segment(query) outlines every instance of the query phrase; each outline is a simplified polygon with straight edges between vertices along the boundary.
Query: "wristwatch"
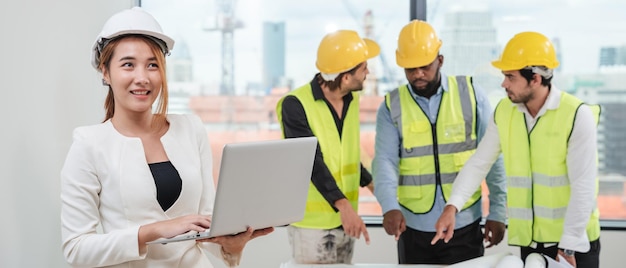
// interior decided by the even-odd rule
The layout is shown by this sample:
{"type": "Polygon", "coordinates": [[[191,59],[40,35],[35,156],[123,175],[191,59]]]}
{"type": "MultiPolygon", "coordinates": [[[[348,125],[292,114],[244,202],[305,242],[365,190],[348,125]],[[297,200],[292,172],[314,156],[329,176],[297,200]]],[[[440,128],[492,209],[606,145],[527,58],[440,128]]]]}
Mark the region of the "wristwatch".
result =
{"type": "Polygon", "coordinates": [[[565,256],[570,257],[574,256],[575,255],[575,251],[573,250],[568,249],[564,249],[562,250],[565,256]]]}

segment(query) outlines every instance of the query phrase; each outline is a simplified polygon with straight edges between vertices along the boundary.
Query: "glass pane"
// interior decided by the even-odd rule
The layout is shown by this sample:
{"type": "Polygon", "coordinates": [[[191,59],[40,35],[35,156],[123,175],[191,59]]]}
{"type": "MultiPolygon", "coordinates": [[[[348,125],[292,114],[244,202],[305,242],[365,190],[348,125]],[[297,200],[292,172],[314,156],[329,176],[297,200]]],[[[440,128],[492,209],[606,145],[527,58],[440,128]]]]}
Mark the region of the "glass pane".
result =
{"type": "MultiPolygon", "coordinates": [[[[381,46],[381,56],[369,61],[370,73],[361,102],[363,163],[369,168],[374,151],[375,115],[385,93],[406,82],[402,69],[395,64],[396,35],[409,20],[409,1],[351,0],[305,0],[299,1],[277,0],[185,0],[181,1],[145,0],[141,4],[161,22],[165,32],[173,36],[177,42],[167,64],[171,94],[170,113],[192,112],[199,115],[207,125],[217,170],[223,143],[280,138],[280,131],[275,114],[275,102],[288,91],[309,82],[316,72],[315,61],[317,46],[324,34],[334,29],[344,28],[356,30],[362,35],[377,40],[381,46]]],[[[603,110],[598,133],[600,186],[598,203],[603,219],[626,219],[626,134],[626,105],[626,16],[626,1],[489,1],[483,0],[457,4],[444,1],[427,1],[427,19],[435,28],[443,42],[441,53],[446,57],[442,72],[448,75],[461,74],[474,75],[474,81],[486,91],[493,106],[506,94],[500,85],[503,76],[489,63],[497,57],[508,40],[517,32],[532,30],[540,32],[551,38],[556,46],[561,64],[552,83],[562,90],[572,93],[590,103],[601,104],[603,110]]],[[[368,190],[361,190],[360,213],[364,215],[381,215],[380,207],[368,190]]]]}

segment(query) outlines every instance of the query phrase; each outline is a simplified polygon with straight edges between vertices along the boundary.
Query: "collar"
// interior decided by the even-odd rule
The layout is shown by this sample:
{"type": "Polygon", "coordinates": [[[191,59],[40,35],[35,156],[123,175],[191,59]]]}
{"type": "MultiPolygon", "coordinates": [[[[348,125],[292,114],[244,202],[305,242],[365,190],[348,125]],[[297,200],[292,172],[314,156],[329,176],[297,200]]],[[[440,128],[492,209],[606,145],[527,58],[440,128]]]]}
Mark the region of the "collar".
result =
{"type": "Polygon", "coordinates": [[[319,83],[317,82],[317,78],[319,74],[319,73],[315,75],[311,81],[310,84],[312,91],[313,96],[315,101],[322,99],[324,99],[324,94],[319,83]]]}

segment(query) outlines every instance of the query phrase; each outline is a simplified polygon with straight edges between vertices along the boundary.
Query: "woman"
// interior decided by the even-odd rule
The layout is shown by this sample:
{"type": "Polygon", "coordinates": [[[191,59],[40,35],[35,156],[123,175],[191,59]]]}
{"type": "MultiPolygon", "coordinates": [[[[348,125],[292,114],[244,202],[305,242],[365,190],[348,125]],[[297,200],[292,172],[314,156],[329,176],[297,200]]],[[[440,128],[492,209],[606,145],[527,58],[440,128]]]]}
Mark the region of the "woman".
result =
{"type": "Polygon", "coordinates": [[[133,8],[113,15],[105,24],[93,47],[92,65],[103,75],[103,82],[109,88],[105,103],[106,115],[103,123],[74,129],[72,144],[61,172],[62,226],[63,249],[66,260],[73,266],[156,267],[211,267],[210,261],[204,253],[203,248],[223,259],[228,266],[237,266],[245,244],[251,239],[272,232],[273,228],[258,230],[249,229],[241,234],[194,241],[147,245],[146,242],[166,237],[171,237],[191,231],[201,232],[210,227],[214,193],[211,153],[206,131],[198,117],[190,115],[166,115],[168,98],[167,83],[165,75],[165,57],[173,47],[175,41],[162,33],[161,27],[152,16],[139,8],[133,8]],[[159,101],[154,114],[151,108],[158,97],[159,101]]]}

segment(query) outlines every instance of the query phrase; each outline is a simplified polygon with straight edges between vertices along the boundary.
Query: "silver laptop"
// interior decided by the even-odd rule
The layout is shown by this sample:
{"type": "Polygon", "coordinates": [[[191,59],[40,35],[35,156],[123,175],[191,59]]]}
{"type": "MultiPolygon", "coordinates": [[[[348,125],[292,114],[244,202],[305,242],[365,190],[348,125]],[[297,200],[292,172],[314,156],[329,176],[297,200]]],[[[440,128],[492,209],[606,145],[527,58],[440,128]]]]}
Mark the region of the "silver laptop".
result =
{"type": "Polygon", "coordinates": [[[277,140],[225,144],[223,151],[211,225],[207,231],[198,233],[192,232],[166,239],[158,239],[147,244],[166,243],[189,240],[194,240],[234,234],[246,231],[248,225],[254,229],[259,229],[286,225],[303,219],[317,143],[317,137],[303,137],[277,140]]]}

